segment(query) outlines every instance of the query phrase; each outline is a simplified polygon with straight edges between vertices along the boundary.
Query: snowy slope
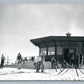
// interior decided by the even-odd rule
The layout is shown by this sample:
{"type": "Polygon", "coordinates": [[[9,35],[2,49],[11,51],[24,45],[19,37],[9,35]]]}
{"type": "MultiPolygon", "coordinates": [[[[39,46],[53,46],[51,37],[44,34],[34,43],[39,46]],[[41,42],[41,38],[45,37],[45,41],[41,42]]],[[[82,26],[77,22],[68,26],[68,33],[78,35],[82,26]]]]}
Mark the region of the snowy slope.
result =
{"type": "MultiPolygon", "coordinates": [[[[75,69],[65,69],[61,74],[59,69],[58,68],[57,73],[55,69],[46,69],[45,68],[44,73],[38,72],[40,73],[36,73],[36,70],[34,69],[22,69],[18,70],[17,68],[2,68],[4,69],[0,69],[0,80],[84,80],[84,74],[83,73],[82,74],[80,70],[77,71],[79,75],[78,77],[75,69]]],[[[82,72],[84,72],[84,70],[82,70],[82,72]]]]}

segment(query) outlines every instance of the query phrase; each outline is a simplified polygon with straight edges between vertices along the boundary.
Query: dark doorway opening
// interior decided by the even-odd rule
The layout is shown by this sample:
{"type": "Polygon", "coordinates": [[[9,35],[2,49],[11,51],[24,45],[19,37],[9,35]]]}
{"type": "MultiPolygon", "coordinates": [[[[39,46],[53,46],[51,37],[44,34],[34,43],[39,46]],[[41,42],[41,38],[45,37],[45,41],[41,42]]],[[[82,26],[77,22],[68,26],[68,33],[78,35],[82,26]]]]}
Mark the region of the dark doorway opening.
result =
{"type": "Polygon", "coordinates": [[[69,63],[70,63],[69,57],[70,59],[69,53],[69,49],[68,48],[64,48],[64,60],[69,63]]]}
{"type": "Polygon", "coordinates": [[[76,49],[74,48],[64,48],[63,53],[64,51],[64,60],[68,63],[73,66],[74,65],[78,66],[78,56],[76,54],[76,49]]]}

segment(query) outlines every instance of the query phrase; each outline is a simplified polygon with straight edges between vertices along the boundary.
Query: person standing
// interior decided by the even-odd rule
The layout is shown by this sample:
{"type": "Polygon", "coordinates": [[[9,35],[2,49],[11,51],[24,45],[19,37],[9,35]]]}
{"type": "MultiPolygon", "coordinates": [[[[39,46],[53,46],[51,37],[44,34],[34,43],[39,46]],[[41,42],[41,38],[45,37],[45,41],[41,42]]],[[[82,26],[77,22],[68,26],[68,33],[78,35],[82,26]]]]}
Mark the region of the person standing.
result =
{"type": "Polygon", "coordinates": [[[41,62],[41,57],[39,56],[34,59],[34,65],[37,73],[38,71],[39,73],[41,62]]]}
{"type": "Polygon", "coordinates": [[[75,58],[74,53],[71,57],[71,64],[72,68],[75,62],[75,58]]]}
{"type": "Polygon", "coordinates": [[[5,67],[4,66],[5,57],[2,53],[1,62],[1,68],[5,67]]]}
{"type": "Polygon", "coordinates": [[[44,55],[42,56],[41,57],[41,72],[44,72],[44,68],[45,60],[45,55],[44,55]]]}
{"type": "Polygon", "coordinates": [[[55,65],[56,67],[56,57],[52,57],[51,60],[51,67],[53,70],[55,65]]]}
{"type": "Polygon", "coordinates": [[[21,69],[22,61],[22,56],[19,52],[17,56],[18,67],[19,65],[18,69],[21,69]]]}

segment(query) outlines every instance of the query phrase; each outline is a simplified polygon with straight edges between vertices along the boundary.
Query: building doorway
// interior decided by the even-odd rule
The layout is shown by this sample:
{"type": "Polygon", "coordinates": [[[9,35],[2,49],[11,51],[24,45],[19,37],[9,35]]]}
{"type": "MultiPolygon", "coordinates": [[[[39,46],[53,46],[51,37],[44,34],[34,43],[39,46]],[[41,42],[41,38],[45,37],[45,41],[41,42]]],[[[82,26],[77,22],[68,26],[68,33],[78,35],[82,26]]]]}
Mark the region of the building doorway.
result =
{"type": "Polygon", "coordinates": [[[69,63],[69,49],[68,48],[64,48],[63,53],[64,51],[64,60],[69,63]]]}
{"type": "Polygon", "coordinates": [[[64,51],[64,60],[70,64],[72,64],[72,59],[75,60],[76,53],[76,49],[74,48],[64,48],[63,53],[64,51]]]}

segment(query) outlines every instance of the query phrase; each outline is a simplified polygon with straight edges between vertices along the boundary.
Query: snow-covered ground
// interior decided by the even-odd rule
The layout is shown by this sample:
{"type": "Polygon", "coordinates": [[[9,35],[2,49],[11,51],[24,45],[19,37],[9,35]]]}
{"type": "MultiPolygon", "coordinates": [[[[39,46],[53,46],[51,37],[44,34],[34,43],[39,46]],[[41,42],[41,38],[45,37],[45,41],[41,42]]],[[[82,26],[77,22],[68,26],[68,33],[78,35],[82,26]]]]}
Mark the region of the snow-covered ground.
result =
{"type": "Polygon", "coordinates": [[[57,73],[55,69],[45,69],[43,73],[42,74],[39,70],[39,74],[38,72],[37,74],[35,69],[20,69],[20,70],[16,68],[5,68],[5,67],[2,69],[0,69],[0,80],[84,80],[84,73],[83,75],[84,70],[82,68],[80,72],[79,68],[77,71],[79,76],[78,77],[75,69],[64,69],[64,70],[61,74],[59,69],[58,68],[57,73]]]}

